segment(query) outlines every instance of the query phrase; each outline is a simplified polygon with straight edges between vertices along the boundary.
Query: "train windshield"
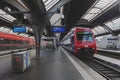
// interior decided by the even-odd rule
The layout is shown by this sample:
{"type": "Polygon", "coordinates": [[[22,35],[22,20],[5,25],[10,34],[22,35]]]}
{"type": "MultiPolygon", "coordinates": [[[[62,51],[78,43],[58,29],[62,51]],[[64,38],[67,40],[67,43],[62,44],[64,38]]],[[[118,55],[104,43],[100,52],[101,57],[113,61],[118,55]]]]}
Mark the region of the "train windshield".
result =
{"type": "Polygon", "coordinates": [[[77,40],[89,41],[93,41],[93,37],[91,32],[77,32],[77,40]]]}

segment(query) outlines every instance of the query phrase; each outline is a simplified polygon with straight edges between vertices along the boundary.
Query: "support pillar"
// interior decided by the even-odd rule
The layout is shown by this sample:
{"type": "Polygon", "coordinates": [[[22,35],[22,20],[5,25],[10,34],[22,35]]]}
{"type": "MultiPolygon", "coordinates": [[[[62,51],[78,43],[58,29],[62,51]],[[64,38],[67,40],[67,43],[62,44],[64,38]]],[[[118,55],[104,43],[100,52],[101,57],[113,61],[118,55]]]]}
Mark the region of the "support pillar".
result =
{"type": "Polygon", "coordinates": [[[48,18],[46,14],[35,14],[37,15],[33,15],[34,24],[36,25],[32,25],[33,30],[35,38],[36,44],[36,60],[40,60],[40,55],[41,45],[40,47],[41,43],[40,45],[41,41],[41,38],[44,30],[48,23],[48,18]]]}
{"type": "Polygon", "coordinates": [[[35,45],[36,49],[36,60],[39,60],[40,58],[40,39],[41,41],[40,33],[38,29],[38,26],[34,25],[32,25],[33,30],[35,38],[36,46],[35,45]]]}

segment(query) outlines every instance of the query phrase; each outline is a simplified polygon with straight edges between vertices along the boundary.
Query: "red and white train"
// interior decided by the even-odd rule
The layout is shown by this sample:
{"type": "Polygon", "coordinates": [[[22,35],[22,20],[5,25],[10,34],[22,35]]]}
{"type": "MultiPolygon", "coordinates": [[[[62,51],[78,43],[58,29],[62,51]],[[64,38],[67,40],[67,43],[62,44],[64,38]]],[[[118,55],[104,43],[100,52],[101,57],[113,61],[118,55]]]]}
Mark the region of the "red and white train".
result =
{"type": "Polygon", "coordinates": [[[93,57],[93,54],[98,52],[97,51],[97,50],[95,38],[93,33],[91,29],[87,28],[81,28],[75,27],[77,28],[74,28],[65,36],[61,42],[61,44],[63,44],[65,48],[66,48],[70,51],[71,51],[76,55],[80,57],[90,58],[93,57]]]}
{"type": "Polygon", "coordinates": [[[8,50],[19,49],[27,48],[31,48],[35,46],[35,41],[33,39],[25,37],[19,36],[13,34],[9,34],[4,32],[0,32],[0,51],[8,50]]]}

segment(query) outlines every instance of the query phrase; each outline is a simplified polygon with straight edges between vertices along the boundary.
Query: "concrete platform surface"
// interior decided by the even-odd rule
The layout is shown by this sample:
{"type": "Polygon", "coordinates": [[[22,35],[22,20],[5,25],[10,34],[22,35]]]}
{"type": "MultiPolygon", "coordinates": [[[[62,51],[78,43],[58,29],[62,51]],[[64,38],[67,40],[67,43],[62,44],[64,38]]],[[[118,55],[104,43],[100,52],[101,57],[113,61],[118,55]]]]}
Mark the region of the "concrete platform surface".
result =
{"type": "Polygon", "coordinates": [[[36,63],[35,59],[32,59],[32,64],[31,66],[26,72],[22,73],[12,73],[8,75],[6,75],[0,79],[1,80],[84,80],[83,78],[78,72],[69,60],[61,50],[57,51],[50,50],[46,50],[41,52],[42,53],[41,56],[41,60],[37,62],[36,63]]]}
{"type": "MultiPolygon", "coordinates": [[[[72,55],[68,52],[67,53],[64,49],[60,48],[57,50],[50,50],[50,49],[42,51],[41,53],[41,57],[40,61],[36,61],[35,58],[35,50],[32,50],[31,52],[32,60],[32,64],[29,69],[22,73],[12,73],[10,70],[10,66],[9,60],[7,64],[9,64],[5,66],[9,66],[9,72],[6,74],[2,75],[2,77],[0,77],[0,80],[107,80],[105,79],[97,73],[83,63],[78,59],[72,55]]],[[[10,56],[5,56],[7,61],[7,59],[10,60],[10,56]]],[[[2,66],[3,68],[4,70],[4,66],[2,66]]],[[[0,58],[1,60],[2,58],[2,57],[0,58]]]]}

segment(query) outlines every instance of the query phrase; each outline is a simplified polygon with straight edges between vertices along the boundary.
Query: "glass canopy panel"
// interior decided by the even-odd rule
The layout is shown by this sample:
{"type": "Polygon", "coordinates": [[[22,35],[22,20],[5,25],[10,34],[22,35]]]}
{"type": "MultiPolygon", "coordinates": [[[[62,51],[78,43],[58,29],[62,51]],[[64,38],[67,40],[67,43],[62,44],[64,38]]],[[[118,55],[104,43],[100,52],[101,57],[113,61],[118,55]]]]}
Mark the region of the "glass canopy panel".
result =
{"type": "Polygon", "coordinates": [[[13,30],[8,31],[10,32],[8,33],[17,35],[17,33],[14,33],[13,30]]]}
{"type": "Polygon", "coordinates": [[[0,31],[3,31],[4,29],[4,27],[0,27],[0,31]]]}
{"type": "Polygon", "coordinates": [[[119,24],[120,22],[120,18],[118,18],[112,21],[115,25],[116,23],[119,24]]]}
{"type": "Polygon", "coordinates": [[[0,27],[0,31],[12,34],[16,34],[18,33],[14,33],[11,29],[3,27],[0,27]]]}
{"type": "Polygon", "coordinates": [[[98,26],[93,29],[93,30],[97,32],[98,34],[102,34],[108,32],[108,31],[101,26],[98,26]]]}
{"type": "Polygon", "coordinates": [[[61,0],[43,0],[45,7],[47,11],[51,8],[58,2],[61,0]]]}
{"type": "Polygon", "coordinates": [[[27,37],[30,35],[25,34],[21,36],[27,37]]]}
{"type": "Polygon", "coordinates": [[[94,14],[93,14],[88,14],[83,18],[88,20],[94,16],[94,14]]]}
{"type": "Polygon", "coordinates": [[[23,36],[26,34],[22,33],[18,35],[23,36]]]}
{"type": "Polygon", "coordinates": [[[89,21],[96,17],[96,16],[109,7],[117,1],[118,0],[97,0],[95,4],[84,14],[86,15],[82,15],[84,16],[81,18],[86,19],[89,21]],[[91,13],[95,13],[94,14],[92,17],[86,18],[87,15],[87,17],[90,16],[91,13]]]}
{"type": "Polygon", "coordinates": [[[6,28],[5,27],[4,32],[8,32],[9,34],[10,29],[6,28]]]}
{"type": "Polygon", "coordinates": [[[100,34],[100,33],[97,28],[94,28],[94,32],[95,31],[98,33],[96,34],[100,34]]]}
{"type": "Polygon", "coordinates": [[[99,34],[94,30],[92,28],[92,30],[94,34],[95,35],[99,34]]]}
{"type": "Polygon", "coordinates": [[[112,21],[108,21],[110,22],[105,23],[109,28],[113,30],[117,30],[120,29],[120,18],[118,18],[112,21]]]}
{"type": "Polygon", "coordinates": [[[43,2],[49,1],[47,0],[43,0],[43,2]]]}
{"type": "Polygon", "coordinates": [[[108,32],[106,29],[101,26],[98,26],[98,30],[100,33],[104,33],[108,32]]]}
{"type": "MultiPolygon", "coordinates": [[[[45,6],[49,4],[52,0],[48,0],[44,3],[45,5],[45,6]]],[[[44,2],[45,0],[42,1],[44,2]]]]}
{"type": "Polygon", "coordinates": [[[89,13],[90,14],[94,14],[100,12],[101,10],[97,8],[94,8],[90,10],[89,13]]]}
{"type": "Polygon", "coordinates": [[[34,39],[36,39],[32,36],[28,38],[34,39]]]}
{"type": "Polygon", "coordinates": [[[1,9],[0,10],[0,17],[1,17],[11,22],[13,22],[13,21],[17,19],[12,16],[8,14],[1,9]]]}

